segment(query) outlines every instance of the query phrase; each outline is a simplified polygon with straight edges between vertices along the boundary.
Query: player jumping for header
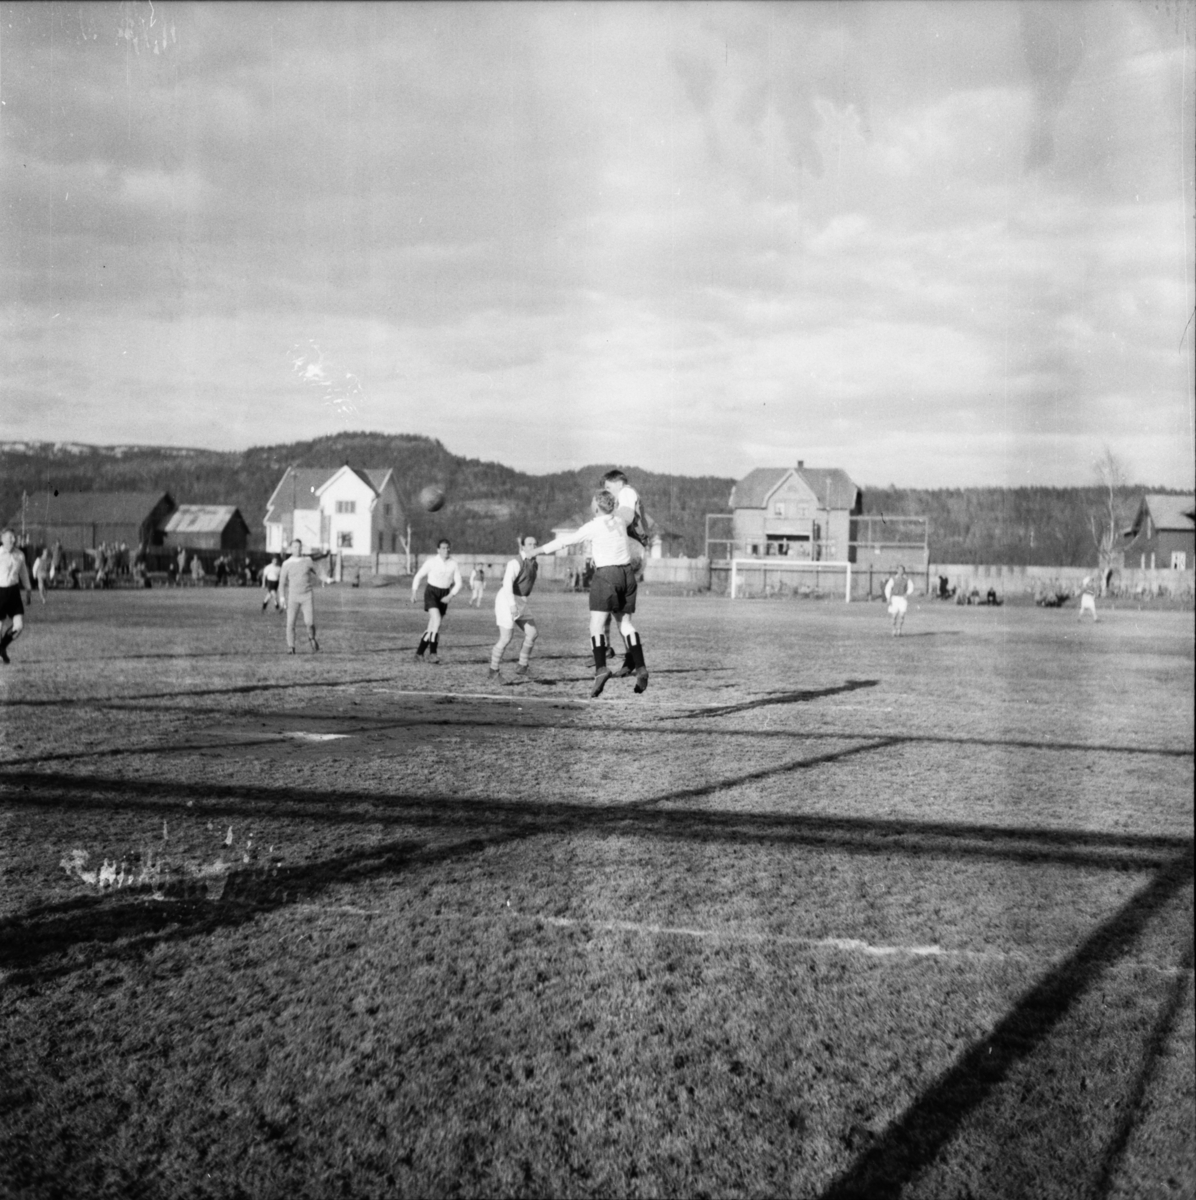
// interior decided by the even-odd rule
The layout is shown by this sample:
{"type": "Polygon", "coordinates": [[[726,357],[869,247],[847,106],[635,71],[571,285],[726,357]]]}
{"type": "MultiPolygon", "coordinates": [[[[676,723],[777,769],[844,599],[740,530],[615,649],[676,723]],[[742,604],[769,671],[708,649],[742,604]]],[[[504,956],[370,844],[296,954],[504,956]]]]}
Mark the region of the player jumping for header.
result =
{"type": "Polygon", "coordinates": [[[420,583],[425,580],[424,608],[428,615],[428,624],[414,656],[422,661],[427,651],[427,661],[432,664],[439,664],[438,652],[439,630],[450,600],[461,590],[463,583],[458,564],[450,555],[451,543],[447,538],[441,538],[437,546],[437,556],[427,559],[413,578],[411,604],[416,603],[420,583]]]}
{"type": "Polygon", "coordinates": [[[492,650],[489,669],[489,679],[493,682],[501,681],[500,664],[506,648],[513,638],[514,629],[518,626],[523,635],[516,671],[516,676],[527,676],[531,652],[538,633],[534,620],[526,611],[528,599],[537,579],[536,538],[527,534],[519,539],[519,554],[508,561],[500,589],[495,600],[495,616],[499,631],[498,640],[492,650]]]}
{"type": "Polygon", "coordinates": [[[16,534],[11,528],[5,528],[0,533],[0,663],[9,664],[7,648],[22,632],[24,621],[24,606],[21,599],[21,590],[25,591],[25,603],[32,604],[32,586],[24,553],[16,547],[16,534]]]}
{"type": "Polygon", "coordinates": [[[536,555],[552,553],[560,548],[586,541],[591,543],[595,571],[590,587],[590,637],[595,669],[595,676],[591,696],[598,697],[613,674],[607,666],[607,638],[604,631],[607,619],[612,615],[619,617],[620,626],[636,676],[635,693],[643,693],[649,684],[641,639],[631,619],[636,607],[637,580],[628,543],[627,525],[614,496],[605,489],[595,494],[592,504],[594,518],[572,533],[564,535],[536,549],[536,555]]]}
{"type": "MultiPolygon", "coordinates": [[[[604,474],[600,482],[601,487],[615,497],[617,503],[616,514],[626,523],[633,568],[638,578],[642,577],[644,560],[648,545],[647,520],[637,491],[629,485],[626,474],[621,469],[612,469],[604,474]]],[[[634,657],[625,641],[623,662],[616,674],[617,678],[629,675],[636,671],[634,657]]],[[[604,631],[609,642],[612,619],[608,615],[604,631]]],[[[608,648],[608,658],[614,658],[614,650],[608,648]]]]}
{"type": "Polygon", "coordinates": [[[908,606],[908,597],[913,591],[913,580],[907,577],[904,566],[900,565],[896,573],[887,580],[884,589],[884,595],[888,603],[888,611],[892,618],[892,637],[900,636],[908,606]]]}

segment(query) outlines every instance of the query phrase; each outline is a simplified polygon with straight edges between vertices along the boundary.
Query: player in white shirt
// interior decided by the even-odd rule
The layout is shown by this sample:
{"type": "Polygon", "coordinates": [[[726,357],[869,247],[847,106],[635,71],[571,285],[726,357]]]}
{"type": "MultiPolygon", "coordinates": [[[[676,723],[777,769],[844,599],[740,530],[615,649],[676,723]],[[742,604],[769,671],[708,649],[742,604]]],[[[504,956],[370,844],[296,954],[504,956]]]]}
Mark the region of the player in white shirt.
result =
{"type": "Polygon", "coordinates": [[[489,675],[490,681],[497,682],[501,679],[499,667],[506,648],[512,639],[516,626],[523,634],[516,671],[516,676],[527,676],[531,652],[538,633],[534,620],[526,611],[529,597],[537,579],[538,565],[535,555],[536,538],[527,534],[519,539],[519,554],[507,562],[500,589],[495,600],[495,616],[499,631],[498,639],[491,653],[489,675]]]}
{"type": "Polygon", "coordinates": [[[11,528],[5,528],[0,533],[0,663],[9,664],[7,648],[22,632],[24,620],[24,606],[21,599],[21,590],[25,592],[25,603],[32,603],[32,585],[23,551],[16,548],[16,534],[11,528]]]}
{"type": "Polygon", "coordinates": [[[627,526],[614,495],[604,489],[594,496],[592,504],[594,518],[572,533],[564,535],[536,549],[535,555],[548,554],[566,546],[589,540],[595,569],[590,588],[590,637],[595,669],[592,696],[599,696],[612,675],[607,666],[607,639],[604,631],[607,619],[612,614],[620,618],[620,630],[626,642],[636,675],[635,692],[642,693],[648,687],[648,676],[640,637],[630,616],[635,613],[637,581],[628,541],[627,526]]]}
{"type": "MultiPolygon", "coordinates": [[[[633,568],[637,571],[637,578],[642,576],[644,559],[647,552],[647,520],[637,491],[629,485],[625,473],[617,468],[604,473],[600,485],[617,499],[616,514],[626,523],[633,568]]],[[[615,675],[622,678],[635,672],[634,657],[625,643],[623,663],[615,675]]],[[[605,627],[605,633],[609,643],[612,619],[608,616],[605,627]]],[[[608,651],[608,658],[614,658],[614,651],[612,647],[608,651]]]]}
{"type": "Polygon", "coordinates": [[[281,611],[278,592],[281,573],[281,565],[279,556],[275,555],[267,565],[263,568],[261,577],[264,591],[262,609],[263,613],[269,605],[272,597],[276,611],[281,611]]]}
{"type": "Polygon", "coordinates": [[[907,577],[904,566],[900,565],[896,574],[887,579],[884,589],[884,595],[888,605],[888,611],[892,618],[892,636],[900,636],[905,616],[908,609],[908,597],[913,591],[913,580],[907,577]]]}
{"type": "Polygon", "coordinates": [[[461,590],[463,583],[458,564],[450,555],[451,545],[448,539],[442,537],[437,546],[437,556],[429,559],[421,566],[413,579],[411,603],[416,603],[420,583],[426,581],[424,592],[424,608],[428,615],[428,624],[415,653],[416,658],[422,661],[427,651],[427,661],[432,664],[439,664],[438,651],[439,628],[447,611],[448,602],[461,590]]]}

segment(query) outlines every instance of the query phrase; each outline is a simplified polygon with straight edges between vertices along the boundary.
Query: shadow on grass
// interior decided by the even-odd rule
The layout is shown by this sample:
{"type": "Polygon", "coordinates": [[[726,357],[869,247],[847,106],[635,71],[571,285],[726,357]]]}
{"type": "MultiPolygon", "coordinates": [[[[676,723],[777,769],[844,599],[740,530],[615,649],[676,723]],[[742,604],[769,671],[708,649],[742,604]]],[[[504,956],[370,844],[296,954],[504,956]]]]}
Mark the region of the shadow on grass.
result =
{"type": "Polygon", "coordinates": [[[619,836],[748,845],[771,844],[817,851],[897,857],[1048,863],[1097,869],[1164,870],[1181,855],[1190,863],[1192,839],[889,819],[828,817],[808,814],[741,813],[675,806],[734,787],[826,764],[893,744],[894,739],[883,739],[624,804],[605,805],[515,801],[442,795],[340,791],[331,803],[325,791],[281,787],[193,784],[178,780],[96,780],[39,772],[7,772],[0,797],[20,807],[96,812],[104,809],[188,818],[281,819],[341,826],[400,827],[398,839],[318,861],[278,867],[267,877],[255,871],[234,871],[237,903],[194,901],[185,911],[176,904],[156,916],[147,905],[148,887],[136,901],[127,892],[93,897],[82,910],[76,898],[61,910],[49,905],[0,922],[0,966],[35,983],[34,964],[84,943],[114,943],[146,936],[145,924],[176,924],[175,938],[194,936],[338,886],[470,856],[490,847],[540,836],[619,836]]]}
{"type": "MultiPolygon", "coordinates": [[[[1037,1048],[1108,967],[1129,954],[1149,922],[1192,878],[1193,861],[1191,847],[1162,867],[1147,884],[1034,987],[1008,1013],[987,1038],[980,1040],[951,1068],[930,1085],[912,1106],[882,1133],[876,1143],[822,1193],[821,1200],[886,1200],[900,1196],[904,1188],[936,1159],[966,1119],[1007,1078],[1014,1066],[1037,1048]]],[[[1178,985],[1157,1021],[1134,1090],[1140,1097],[1179,1006],[1174,996],[1183,992],[1178,985]]],[[[1128,1138],[1133,1121],[1133,1111],[1126,1114],[1100,1169],[1105,1186],[1128,1138]]]]}
{"type": "Polygon", "coordinates": [[[848,680],[841,685],[817,689],[806,689],[772,694],[755,700],[729,705],[694,710],[676,715],[678,719],[687,719],[700,717],[713,717],[742,712],[766,706],[803,703],[835,695],[878,686],[880,680],[848,680]]]}

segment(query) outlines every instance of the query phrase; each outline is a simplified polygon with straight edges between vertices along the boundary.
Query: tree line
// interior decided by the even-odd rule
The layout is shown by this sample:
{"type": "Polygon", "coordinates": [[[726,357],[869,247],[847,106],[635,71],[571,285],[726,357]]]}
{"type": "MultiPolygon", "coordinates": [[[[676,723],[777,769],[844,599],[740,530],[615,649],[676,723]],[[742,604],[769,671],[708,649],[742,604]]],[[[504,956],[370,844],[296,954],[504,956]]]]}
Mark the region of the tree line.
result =
{"type": "MultiPolygon", "coordinates": [[[[392,468],[412,529],[413,547],[423,549],[444,535],[462,552],[497,553],[513,545],[521,532],[547,539],[552,528],[585,511],[601,473],[615,464],[600,464],[544,475],[529,475],[500,464],[454,455],[437,440],[421,436],[344,432],[309,441],[227,452],[150,447],[108,447],[0,446],[0,511],[6,521],[19,514],[24,491],[168,491],[177,503],[229,504],[238,507],[253,533],[252,547],[264,544],[263,520],[268,499],[288,466],[392,468]],[[444,486],[449,500],[440,513],[428,514],[418,505],[418,492],[431,482],[444,486]]],[[[1091,487],[954,488],[950,489],[864,488],[864,513],[928,517],[932,562],[1078,566],[1095,565],[1099,554],[1093,515],[1109,507],[1109,488],[1095,484],[1091,487]]],[[[696,556],[704,552],[706,514],[729,512],[728,499],[735,480],[729,477],[665,475],[623,464],[665,540],[666,553],[696,556]]],[[[1145,489],[1121,484],[1112,493],[1123,514],[1131,514],[1145,489]]]]}

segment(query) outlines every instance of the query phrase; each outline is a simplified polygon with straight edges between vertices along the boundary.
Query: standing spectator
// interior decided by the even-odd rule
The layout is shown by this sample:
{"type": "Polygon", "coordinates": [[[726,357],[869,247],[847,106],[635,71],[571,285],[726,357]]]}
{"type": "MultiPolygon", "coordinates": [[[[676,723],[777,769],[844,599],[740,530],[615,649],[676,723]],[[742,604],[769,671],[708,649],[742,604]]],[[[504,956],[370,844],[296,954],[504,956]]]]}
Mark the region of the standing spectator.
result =
{"type": "Polygon", "coordinates": [[[62,568],[63,562],[61,542],[56,540],[53,547],[51,559],[50,580],[51,586],[54,586],[56,579],[62,568]]]}
{"type": "Polygon", "coordinates": [[[172,555],[167,562],[167,583],[169,587],[179,583],[179,570],[177,562],[172,555]]]}
{"type": "Polygon", "coordinates": [[[177,558],[177,567],[180,584],[182,586],[182,581],[185,577],[187,565],[187,555],[185,547],[180,547],[177,558]]]}
{"type": "Polygon", "coordinates": [[[228,566],[225,556],[221,554],[216,561],[215,566],[216,586],[227,586],[228,566]]]}
{"type": "Polygon", "coordinates": [[[469,578],[471,593],[469,605],[475,607],[479,607],[484,594],[485,578],[485,572],[482,564],[475,564],[469,578]]]}
{"type": "Polygon", "coordinates": [[[192,557],[191,564],[191,571],[193,582],[197,587],[202,586],[205,575],[205,569],[202,560],[197,553],[192,557]]]}

